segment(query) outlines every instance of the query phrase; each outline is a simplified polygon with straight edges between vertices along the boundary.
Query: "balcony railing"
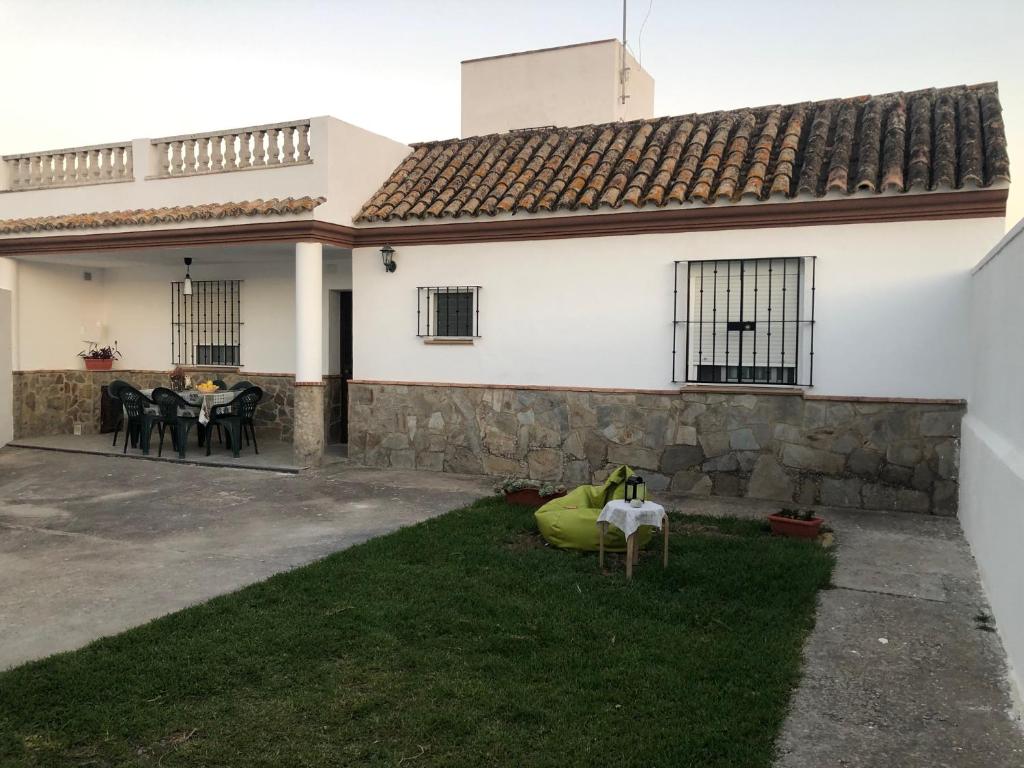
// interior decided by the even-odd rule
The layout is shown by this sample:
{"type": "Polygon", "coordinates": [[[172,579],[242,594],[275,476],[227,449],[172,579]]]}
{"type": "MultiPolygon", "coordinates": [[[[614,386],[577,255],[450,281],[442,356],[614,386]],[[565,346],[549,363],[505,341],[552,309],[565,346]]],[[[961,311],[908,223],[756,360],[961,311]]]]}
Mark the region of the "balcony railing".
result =
{"type": "Polygon", "coordinates": [[[310,152],[310,119],[295,121],[135,141],[135,155],[149,155],[141,160],[133,157],[133,141],[2,156],[4,166],[0,167],[0,191],[15,191],[90,185],[134,180],[134,163],[146,165],[146,179],[159,179],[293,166],[312,163],[310,152]]]}
{"type": "Polygon", "coordinates": [[[18,190],[75,186],[124,181],[131,181],[134,177],[131,141],[116,143],[4,156],[3,160],[7,166],[10,190],[18,190]]]}
{"type": "Polygon", "coordinates": [[[205,133],[168,137],[151,140],[156,149],[157,178],[196,175],[310,163],[309,129],[311,123],[306,120],[205,133]]]}

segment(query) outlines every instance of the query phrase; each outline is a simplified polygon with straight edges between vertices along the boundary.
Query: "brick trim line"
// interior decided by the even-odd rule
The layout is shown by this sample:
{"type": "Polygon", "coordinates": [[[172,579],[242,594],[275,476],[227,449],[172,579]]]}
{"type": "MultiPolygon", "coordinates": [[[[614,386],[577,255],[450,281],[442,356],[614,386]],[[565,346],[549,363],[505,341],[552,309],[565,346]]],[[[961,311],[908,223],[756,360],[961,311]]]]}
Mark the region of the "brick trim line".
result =
{"type": "Polygon", "coordinates": [[[716,230],[996,217],[1005,216],[1008,188],[950,192],[934,192],[824,200],[670,208],[632,212],[543,217],[522,217],[427,224],[407,224],[357,227],[310,219],[264,223],[251,223],[206,227],[11,238],[0,238],[0,255],[235,244],[259,242],[293,242],[316,241],[345,248],[378,247],[386,241],[394,245],[448,244],[532,240],[716,230]]]}
{"type": "Polygon", "coordinates": [[[440,387],[480,389],[490,389],[611,394],[645,394],[658,395],[707,394],[799,396],[806,400],[846,402],[945,405],[966,406],[968,401],[961,399],[826,395],[812,395],[801,390],[785,389],[732,389],[720,387],[710,388],[653,389],[563,386],[496,384],[351,379],[348,384],[357,385],[440,387]]]}
{"type": "Polygon", "coordinates": [[[325,382],[321,381],[319,382],[295,382],[294,385],[296,387],[325,387],[325,382]]]}

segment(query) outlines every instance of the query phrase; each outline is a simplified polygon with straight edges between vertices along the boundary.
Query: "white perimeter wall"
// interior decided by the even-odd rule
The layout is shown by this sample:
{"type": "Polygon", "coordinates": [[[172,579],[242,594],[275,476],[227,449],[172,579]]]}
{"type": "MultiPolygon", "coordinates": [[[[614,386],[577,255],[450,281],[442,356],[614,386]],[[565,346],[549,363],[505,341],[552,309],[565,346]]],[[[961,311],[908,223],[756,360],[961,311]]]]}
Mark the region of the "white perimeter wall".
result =
{"type": "Polygon", "coordinates": [[[970,353],[967,364],[972,373],[968,412],[963,424],[959,518],[971,544],[995,616],[998,630],[1008,651],[1019,704],[1024,686],[1024,479],[1024,326],[1020,321],[1021,294],[1024,290],[1024,221],[1013,230],[971,277],[970,353]]]}
{"type": "Polygon", "coordinates": [[[13,438],[13,398],[12,361],[11,352],[12,348],[10,331],[11,323],[12,291],[0,287],[0,448],[13,438]]]}
{"type": "Polygon", "coordinates": [[[781,228],[397,248],[398,272],[386,274],[376,248],[359,248],[353,253],[355,378],[362,379],[532,385],[655,388],[671,387],[673,260],[817,256],[814,392],[824,394],[914,397],[966,397],[969,383],[968,346],[969,271],[1003,232],[1003,218],[946,221],[781,228]],[[472,346],[428,346],[416,337],[416,286],[479,285],[481,338],[472,346]]]}
{"type": "MultiPolygon", "coordinates": [[[[88,339],[107,344],[116,340],[125,358],[114,367],[151,370],[171,370],[170,282],[182,280],[184,267],[166,265],[94,268],[22,261],[17,271],[20,355],[18,370],[77,369],[83,364],[76,356],[88,339]],[[92,272],[92,281],[82,280],[84,271],[92,272]]],[[[243,279],[241,309],[243,370],[261,373],[295,373],[295,319],[294,258],[287,256],[273,260],[202,265],[201,280],[243,279]]],[[[324,260],[324,373],[335,373],[339,356],[330,352],[336,346],[337,330],[331,323],[331,291],[351,289],[350,261],[347,255],[324,260]]]]}

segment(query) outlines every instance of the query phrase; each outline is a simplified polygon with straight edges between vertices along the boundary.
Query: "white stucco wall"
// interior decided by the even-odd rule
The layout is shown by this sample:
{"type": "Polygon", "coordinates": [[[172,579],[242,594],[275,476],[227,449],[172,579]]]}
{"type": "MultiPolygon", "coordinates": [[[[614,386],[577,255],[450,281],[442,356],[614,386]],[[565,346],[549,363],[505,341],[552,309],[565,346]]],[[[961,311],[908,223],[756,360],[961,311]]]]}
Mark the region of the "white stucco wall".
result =
{"type": "Polygon", "coordinates": [[[12,377],[11,336],[10,332],[11,320],[12,292],[0,286],[0,448],[13,439],[13,382],[12,377]]]}
{"type": "Polygon", "coordinates": [[[1024,220],[1011,231],[971,276],[970,349],[967,366],[972,371],[968,412],[963,424],[961,456],[960,519],[975,556],[1010,662],[1020,705],[1024,684],[1024,570],[1021,557],[1024,546],[1024,403],[1021,396],[1024,377],[1024,326],[1020,322],[1020,298],[1024,289],[1024,220]]]}
{"type": "Polygon", "coordinates": [[[969,382],[968,343],[969,270],[1004,230],[1001,217],[968,220],[780,228],[515,242],[399,247],[396,254],[397,273],[385,273],[376,248],[360,248],[353,253],[355,377],[360,379],[641,388],[668,388],[671,380],[673,260],[817,256],[814,392],[825,394],[913,397],[966,397],[969,382]],[[481,336],[473,346],[431,346],[416,337],[416,286],[481,285],[481,336]]]}
{"type": "MultiPolygon", "coordinates": [[[[84,346],[85,338],[105,344],[116,341],[125,358],[116,367],[152,370],[171,369],[170,283],[182,279],[183,267],[176,264],[95,268],[21,261],[18,270],[20,345],[19,370],[74,369],[83,365],[75,356],[84,346]],[[83,271],[92,272],[92,282],[82,280],[83,271]]],[[[286,255],[256,262],[205,263],[193,266],[193,276],[202,280],[242,279],[242,320],[241,355],[244,370],[262,373],[295,373],[295,314],[294,259],[286,255]]],[[[324,260],[324,373],[334,372],[331,366],[337,367],[337,357],[329,352],[338,335],[331,327],[329,292],[351,288],[350,259],[345,253],[324,260]]]]}
{"type": "Polygon", "coordinates": [[[654,80],[627,51],[626,60],[629,71],[626,91],[629,96],[623,105],[620,95],[621,44],[613,39],[590,43],[463,61],[461,69],[462,136],[474,136],[516,129],[551,125],[571,126],[653,117],[654,80]]]}

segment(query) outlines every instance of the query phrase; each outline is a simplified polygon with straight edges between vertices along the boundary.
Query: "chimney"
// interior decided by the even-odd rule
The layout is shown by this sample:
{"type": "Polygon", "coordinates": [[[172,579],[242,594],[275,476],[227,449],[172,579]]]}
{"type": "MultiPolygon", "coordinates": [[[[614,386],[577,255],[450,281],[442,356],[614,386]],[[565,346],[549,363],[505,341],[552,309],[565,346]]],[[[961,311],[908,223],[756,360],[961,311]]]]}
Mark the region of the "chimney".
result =
{"type": "Polygon", "coordinates": [[[545,126],[570,126],[649,118],[653,116],[654,81],[617,39],[592,42],[463,61],[461,73],[461,128],[463,137],[545,126]]]}

